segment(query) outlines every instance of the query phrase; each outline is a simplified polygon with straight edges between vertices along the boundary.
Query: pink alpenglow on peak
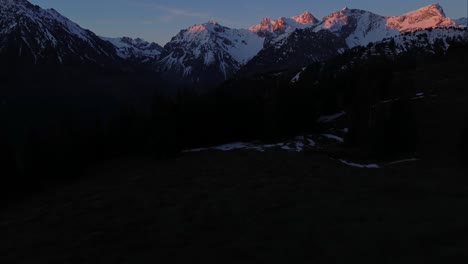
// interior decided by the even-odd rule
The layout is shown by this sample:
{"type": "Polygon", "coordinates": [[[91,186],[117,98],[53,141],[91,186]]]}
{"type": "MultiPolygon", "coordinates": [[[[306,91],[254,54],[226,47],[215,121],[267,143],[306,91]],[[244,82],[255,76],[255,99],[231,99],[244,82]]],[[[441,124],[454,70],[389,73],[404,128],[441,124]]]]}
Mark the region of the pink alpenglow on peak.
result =
{"type": "Polygon", "coordinates": [[[204,25],[200,24],[196,25],[195,25],[189,28],[188,31],[190,33],[194,33],[204,31],[206,30],[206,27],[204,25]]]}
{"type": "Polygon", "coordinates": [[[312,15],[309,11],[305,11],[305,12],[299,15],[295,16],[294,16],[291,18],[297,22],[297,23],[302,24],[309,24],[313,23],[314,24],[320,21],[312,15]]]}
{"type": "Polygon", "coordinates": [[[221,29],[226,27],[219,24],[215,21],[213,20],[211,20],[202,24],[197,24],[190,27],[187,30],[188,33],[198,33],[208,31],[212,31],[216,29],[217,28],[221,29]]]}
{"type": "Polygon", "coordinates": [[[274,30],[274,26],[276,25],[276,21],[268,17],[264,17],[261,21],[260,24],[249,27],[249,30],[253,32],[273,32],[274,30]]]}
{"type": "Polygon", "coordinates": [[[350,17],[354,17],[357,21],[361,18],[363,14],[367,15],[372,13],[364,11],[353,9],[355,10],[351,10],[346,7],[341,10],[342,11],[337,11],[332,13],[329,15],[324,17],[320,26],[315,29],[317,31],[322,30],[320,29],[325,29],[329,30],[333,32],[339,32],[342,28],[343,26],[347,25],[351,21],[350,17]]]}
{"type": "Polygon", "coordinates": [[[276,32],[280,32],[281,34],[286,33],[292,33],[294,30],[307,28],[319,23],[319,20],[312,15],[309,11],[306,11],[301,14],[291,17],[292,18],[281,17],[276,20],[272,20],[272,19],[268,17],[264,17],[261,22],[261,23],[250,27],[249,30],[253,32],[259,32],[264,33],[268,32],[271,33],[276,32]]]}
{"type": "Polygon", "coordinates": [[[455,27],[458,25],[451,19],[446,17],[445,13],[442,7],[438,4],[432,4],[414,11],[404,14],[400,16],[391,17],[387,17],[387,26],[391,28],[397,29],[400,31],[412,31],[420,29],[428,28],[443,27],[455,27]]]}

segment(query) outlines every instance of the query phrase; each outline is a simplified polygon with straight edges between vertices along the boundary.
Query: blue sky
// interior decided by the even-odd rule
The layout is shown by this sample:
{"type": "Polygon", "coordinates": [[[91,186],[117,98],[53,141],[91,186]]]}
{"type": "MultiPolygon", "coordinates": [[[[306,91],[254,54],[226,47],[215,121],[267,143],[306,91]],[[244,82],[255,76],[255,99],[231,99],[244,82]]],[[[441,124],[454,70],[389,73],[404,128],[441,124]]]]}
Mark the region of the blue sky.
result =
{"type": "MultiPolygon", "coordinates": [[[[233,0],[229,1],[213,0],[29,0],[33,3],[45,8],[54,8],[63,15],[101,36],[116,37],[124,36],[135,37],[140,37],[163,45],[180,30],[195,24],[202,23],[212,19],[227,27],[244,28],[254,24],[258,24],[263,17],[268,16],[272,18],[277,18],[281,16],[289,17],[307,10],[320,19],[324,16],[345,6],[352,8],[364,9],[382,15],[399,15],[426,5],[433,3],[438,0],[314,0],[282,0],[278,1],[270,0],[233,0]]],[[[468,0],[439,0],[447,16],[452,18],[467,17],[468,0]]]]}

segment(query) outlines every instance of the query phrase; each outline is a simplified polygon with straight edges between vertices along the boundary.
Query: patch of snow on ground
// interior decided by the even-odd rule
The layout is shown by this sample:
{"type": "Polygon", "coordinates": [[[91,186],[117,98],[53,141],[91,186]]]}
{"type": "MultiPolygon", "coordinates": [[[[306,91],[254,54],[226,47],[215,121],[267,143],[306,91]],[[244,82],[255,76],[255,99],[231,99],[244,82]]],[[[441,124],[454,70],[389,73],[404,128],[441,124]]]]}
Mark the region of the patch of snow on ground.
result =
{"type": "Polygon", "coordinates": [[[421,99],[425,98],[425,94],[423,93],[417,93],[415,97],[411,98],[411,100],[414,100],[421,99]]]}
{"type": "Polygon", "coordinates": [[[389,165],[394,165],[403,163],[410,162],[419,161],[419,159],[415,158],[410,158],[412,159],[407,159],[395,161],[394,161],[386,164],[389,165]]]}
{"type": "Polygon", "coordinates": [[[270,144],[262,145],[263,148],[269,148],[280,147],[284,145],[284,143],[280,143],[276,144],[270,144]]]}
{"type": "Polygon", "coordinates": [[[181,151],[184,153],[188,153],[205,151],[212,150],[225,151],[242,150],[240,149],[247,150],[253,150],[263,152],[267,149],[277,148],[280,149],[293,152],[303,152],[307,145],[309,147],[315,147],[316,143],[312,140],[303,136],[298,136],[292,140],[273,144],[264,144],[256,143],[236,142],[208,148],[199,148],[181,151]],[[306,139],[310,144],[306,145],[306,139]]]}
{"type": "Polygon", "coordinates": [[[321,135],[327,138],[335,140],[341,143],[344,143],[344,139],[338,136],[330,134],[323,134],[321,135]]]}
{"type": "Polygon", "coordinates": [[[302,152],[304,147],[304,144],[301,142],[296,142],[296,152],[302,152]]]}
{"type": "Polygon", "coordinates": [[[291,79],[290,83],[294,83],[298,82],[302,73],[302,71],[298,73],[291,79]]]}
{"type": "Polygon", "coordinates": [[[182,151],[182,153],[186,153],[199,152],[209,150],[209,148],[198,148],[194,149],[191,149],[182,151]]]}
{"type": "Polygon", "coordinates": [[[309,141],[309,146],[315,147],[317,145],[316,142],[311,139],[307,139],[308,143],[309,141]]]}
{"type": "Polygon", "coordinates": [[[229,151],[239,149],[246,149],[252,146],[249,145],[251,144],[240,142],[234,142],[236,143],[231,143],[215,147],[212,149],[224,151],[229,151]]]}
{"type": "Polygon", "coordinates": [[[349,162],[345,160],[341,159],[340,158],[340,162],[346,165],[353,167],[361,168],[372,169],[379,169],[380,167],[379,165],[375,164],[361,164],[349,162]]]}
{"type": "Polygon", "coordinates": [[[307,69],[307,67],[303,67],[301,71],[295,75],[296,76],[292,78],[290,82],[291,83],[295,83],[299,81],[300,79],[301,74],[307,69]]]}
{"type": "Polygon", "coordinates": [[[286,145],[285,145],[281,147],[281,149],[290,151],[294,150],[294,149],[286,145]]]}
{"type": "Polygon", "coordinates": [[[318,120],[319,123],[328,123],[333,121],[347,114],[343,111],[332,115],[325,116],[321,116],[318,120]]]}

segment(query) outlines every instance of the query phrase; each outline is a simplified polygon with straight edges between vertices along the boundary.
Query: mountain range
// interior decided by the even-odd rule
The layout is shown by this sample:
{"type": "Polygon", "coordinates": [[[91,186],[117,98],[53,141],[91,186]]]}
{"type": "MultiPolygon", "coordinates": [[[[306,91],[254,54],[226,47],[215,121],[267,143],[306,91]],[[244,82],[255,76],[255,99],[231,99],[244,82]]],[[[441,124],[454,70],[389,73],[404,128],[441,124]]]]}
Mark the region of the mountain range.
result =
{"type": "Polygon", "coordinates": [[[266,17],[258,24],[245,29],[231,29],[213,21],[195,25],[181,31],[168,42],[164,47],[141,39],[100,37],[88,30],[82,28],[53,9],[43,9],[24,0],[0,0],[0,62],[7,64],[17,62],[35,65],[92,64],[101,66],[112,65],[124,65],[128,62],[145,64],[168,81],[178,86],[214,86],[238,74],[253,74],[268,71],[302,67],[311,63],[327,60],[357,46],[363,46],[386,39],[397,37],[404,33],[431,28],[447,29],[438,32],[440,38],[453,37],[453,28],[466,27],[466,18],[455,20],[448,18],[439,4],[433,4],[399,16],[383,16],[364,10],[345,8],[326,16],[321,21],[307,11],[291,18],[281,17],[276,20],[266,17]]]}

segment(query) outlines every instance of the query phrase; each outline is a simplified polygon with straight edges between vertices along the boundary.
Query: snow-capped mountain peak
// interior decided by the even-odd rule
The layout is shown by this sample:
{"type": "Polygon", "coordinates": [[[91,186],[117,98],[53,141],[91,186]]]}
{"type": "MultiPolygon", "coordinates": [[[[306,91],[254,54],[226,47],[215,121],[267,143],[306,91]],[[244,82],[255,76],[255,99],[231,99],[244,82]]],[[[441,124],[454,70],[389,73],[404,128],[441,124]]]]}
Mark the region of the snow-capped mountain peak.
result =
{"type": "Polygon", "coordinates": [[[344,25],[348,24],[349,20],[349,9],[345,8],[347,9],[343,9],[340,11],[334,12],[327,16],[323,18],[322,26],[318,28],[321,29],[327,29],[333,32],[339,31],[344,25]]]}
{"type": "Polygon", "coordinates": [[[455,27],[456,23],[449,18],[447,18],[443,9],[439,4],[432,4],[413,11],[409,12],[400,16],[392,17],[387,17],[388,22],[387,26],[404,32],[427,28],[444,27],[455,27]]]}
{"type": "Polygon", "coordinates": [[[50,63],[54,62],[63,63],[68,59],[78,61],[96,62],[115,58],[115,49],[110,45],[102,40],[89,30],[85,30],[75,23],[66,18],[53,9],[43,9],[25,0],[0,0],[0,50],[7,48],[11,50],[17,50],[17,56],[26,57],[34,63],[45,62],[50,63]]]}
{"type": "Polygon", "coordinates": [[[272,44],[276,45],[278,43],[284,40],[292,34],[295,30],[300,29],[304,29],[312,27],[318,24],[319,20],[312,15],[308,10],[304,12],[291,18],[281,17],[276,20],[273,20],[268,17],[264,17],[260,23],[256,25],[250,27],[247,29],[266,39],[265,46],[272,44]]]}
{"type": "Polygon", "coordinates": [[[312,23],[314,24],[318,22],[319,22],[318,19],[313,16],[309,11],[302,12],[304,13],[294,16],[291,18],[297,22],[297,23],[302,24],[308,24],[312,23]]]}
{"type": "Polygon", "coordinates": [[[291,17],[292,18],[281,17],[276,20],[272,20],[272,19],[268,17],[264,17],[260,23],[256,25],[249,27],[249,30],[263,36],[263,35],[271,33],[276,33],[277,35],[281,35],[285,33],[291,33],[295,30],[299,28],[303,29],[311,26],[319,22],[318,19],[313,16],[309,11],[306,11],[301,14],[291,17]]]}
{"type": "Polygon", "coordinates": [[[268,17],[263,17],[260,23],[260,24],[249,27],[249,30],[253,32],[259,33],[260,32],[273,32],[276,24],[276,21],[268,17]]]}
{"type": "Polygon", "coordinates": [[[441,16],[442,17],[446,17],[445,13],[442,7],[437,3],[435,3],[421,8],[418,10],[416,10],[416,12],[427,13],[431,13],[435,15],[441,16]]]}
{"type": "Polygon", "coordinates": [[[328,30],[341,38],[345,39],[347,44],[350,48],[361,45],[366,45],[371,42],[379,41],[385,38],[394,36],[399,34],[398,30],[393,29],[386,26],[387,21],[384,17],[368,11],[356,9],[343,8],[342,10],[334,12],[327,16],[325,16],[320,24],[314,28],[314,32],[318,32],[322,30],[328,30]]]}
{"type": "Polygon", "coordinates": [[[205,23],[192,26],[179,32],[170,42],[166,44],[157,64],[159,70],[165,72],[174,72],[179,74],[185,78],[194,80],[203,84],[203,80],[199,80],[199,77],[206,74],[206,78],[202,77],[201,79],[210,79],[218,81],[227,79],[240,69],[240,67],[257,54],[263,47],[264,39],[253,32],[245,29],[232,29],[221,25],[213,21],[210,21],[205,23]]]}
{"type": "Polygon", "coordinates": [[[264,25],[264,26],[272,24],[272,19],[268,17],[264,17],[261,22],[260,25],[264,25]]]}
{"type": "Polygon", "coordinates": [[[208,31],[212,31],[216,29],[216,28],[220,28],[224,27],[220,25],[217,21],[213,20],[210,20],[206,22],[201,24],[196,24],[188,28],[187,31],[192,33],[197,32],[208,30],[208,31]]]}

